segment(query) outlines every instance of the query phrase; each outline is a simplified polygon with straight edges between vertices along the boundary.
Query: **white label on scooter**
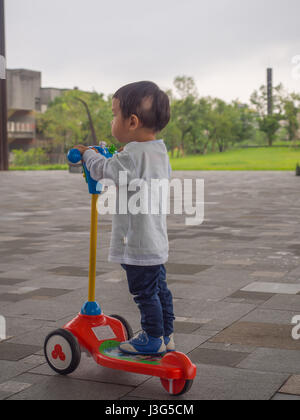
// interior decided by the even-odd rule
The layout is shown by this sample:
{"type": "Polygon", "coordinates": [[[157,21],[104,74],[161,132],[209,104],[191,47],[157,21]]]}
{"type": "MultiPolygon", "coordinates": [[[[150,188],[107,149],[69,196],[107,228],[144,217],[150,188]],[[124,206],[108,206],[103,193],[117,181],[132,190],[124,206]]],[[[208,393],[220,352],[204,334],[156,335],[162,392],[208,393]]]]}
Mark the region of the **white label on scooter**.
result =
{"type": "Polygon", "coordinates": [[[100,326],[98,327],[92,328],[92,330],[96,337],[99,341],[112,339],[112,340],[116,338],[114,333],[110,327],[108,326],[100,326]]]}

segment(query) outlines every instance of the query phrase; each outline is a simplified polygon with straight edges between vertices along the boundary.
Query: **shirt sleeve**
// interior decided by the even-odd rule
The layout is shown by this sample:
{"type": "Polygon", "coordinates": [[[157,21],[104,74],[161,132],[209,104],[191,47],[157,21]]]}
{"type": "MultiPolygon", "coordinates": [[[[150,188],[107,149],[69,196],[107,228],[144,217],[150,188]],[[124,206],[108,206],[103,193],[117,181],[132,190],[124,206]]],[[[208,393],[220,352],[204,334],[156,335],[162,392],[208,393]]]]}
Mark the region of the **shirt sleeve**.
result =
{"type": "Polygon", "coordinates": [[[97,153],[93,150],[88,150],[83,154],[83,159],[89,172],[91,176],[94,180],[99,181],[103,179],[109,179],[113,180],[116,185],[119,185],[119,179],[120,172],[126,172],[128,183],[132,179],[136,178],[135,167],[133,162],[128,152],[124,151],[115,155],[111,158],[107,159],[99,153],[97,153]]]}

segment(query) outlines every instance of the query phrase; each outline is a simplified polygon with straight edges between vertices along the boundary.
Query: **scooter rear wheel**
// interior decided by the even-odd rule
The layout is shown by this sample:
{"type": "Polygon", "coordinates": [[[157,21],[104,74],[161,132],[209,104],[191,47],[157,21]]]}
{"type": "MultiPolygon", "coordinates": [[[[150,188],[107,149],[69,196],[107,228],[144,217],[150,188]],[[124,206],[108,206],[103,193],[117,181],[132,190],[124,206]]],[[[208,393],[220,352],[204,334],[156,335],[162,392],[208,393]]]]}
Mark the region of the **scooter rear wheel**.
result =
{"type": "Polygon", "coordinates": [[[58,329],[47,336],[45,341],[44,348],[44,353],[47,361],[52,370],[61,375],[66,375],[70,374],[76,370],[80,363],[81,357],[81,352],[79,344],[77,340],[72,333],[66,330],[62,329],[58,329]]]}
{"type": "Polygon", "coordinates": [[[162,379],[161,377],[161,383],[164,388],[170,395],[175,396],[179,396],[189,392],[193,384],[193,380],[175,379],[174,380],[168,379],[162,379]]]}
{"type": "Polygon", "coordinates": [[[110,317],[116,319],[120,321],[124,327],[126,331],[127,336],[127,340],[130,340],[134,335],[133,331],[128,321],[123,317],[119,315],[113,314],[114,315],[110,315],[110,317]]]}

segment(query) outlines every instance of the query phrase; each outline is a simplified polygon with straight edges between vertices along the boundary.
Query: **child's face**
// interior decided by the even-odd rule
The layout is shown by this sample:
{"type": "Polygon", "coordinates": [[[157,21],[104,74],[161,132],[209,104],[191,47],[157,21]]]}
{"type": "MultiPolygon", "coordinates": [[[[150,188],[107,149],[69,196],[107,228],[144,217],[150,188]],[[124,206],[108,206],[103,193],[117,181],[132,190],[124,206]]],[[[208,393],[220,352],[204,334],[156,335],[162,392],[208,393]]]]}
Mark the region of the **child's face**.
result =
{"type": "Polygon", "coordinates": [[[148,141],[156,139],[156,134],[152,129],[144,128],[139,119],[134,113],[129,118],[125,119],[122,114],[120,103],[119,99],[114,98],[112,101],[113,120],[111,124],[112,126],[112,135],[121,143],[128,143],[134,141],[148,141]]]}
{"type": "Polygon", "coordinates": [[[123,117],[120,106],[120,103],[118,99],[113,99],[112,102],[112,107],[113,119],[111,124],[112,126],[112,134],[119,142],[124,143],[128,142],[130,133],[129,130],[129,124],[128,120],[123,117]]]}

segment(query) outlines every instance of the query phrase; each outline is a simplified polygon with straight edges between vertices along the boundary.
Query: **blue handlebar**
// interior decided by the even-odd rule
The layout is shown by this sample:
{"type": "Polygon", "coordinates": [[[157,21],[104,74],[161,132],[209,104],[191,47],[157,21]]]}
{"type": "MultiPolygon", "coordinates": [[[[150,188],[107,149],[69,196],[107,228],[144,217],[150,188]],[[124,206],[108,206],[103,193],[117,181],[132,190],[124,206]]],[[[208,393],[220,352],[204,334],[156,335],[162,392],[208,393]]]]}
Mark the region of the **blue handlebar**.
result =
{"type": "MultiPolygon", "coordinates": [[[[82,155],[78,149],[72,149],[68,152],[67,157],[68,161],[73,164],[78,164],[81,160],[83,166],[85,179],[88,184],[90,194],[101,194],[102,190],[102,184],[92,178],[85,164],[82,160],[82,155]]],[[[90,149],[95,149],[103,156],[108,159],[114,157],[112,156],[117,152],[113,145],[110,149],[100,146],[91,146],[90,149]]]]}
{"type": "Polygon", "coordinates": [[[67,160],[68,159],[70,163],[75,164],[79,163],[82,159],[82,157],[80,151],[77,149],[72,149],[68,152],[67,156],[67,160]]]}

